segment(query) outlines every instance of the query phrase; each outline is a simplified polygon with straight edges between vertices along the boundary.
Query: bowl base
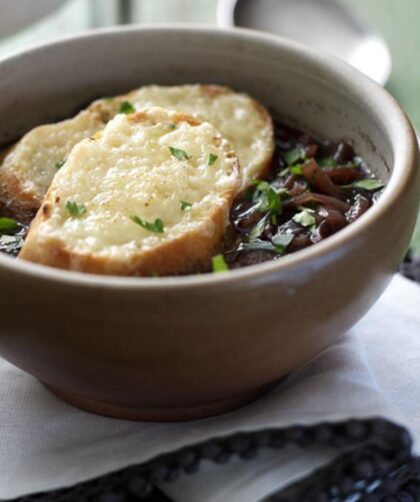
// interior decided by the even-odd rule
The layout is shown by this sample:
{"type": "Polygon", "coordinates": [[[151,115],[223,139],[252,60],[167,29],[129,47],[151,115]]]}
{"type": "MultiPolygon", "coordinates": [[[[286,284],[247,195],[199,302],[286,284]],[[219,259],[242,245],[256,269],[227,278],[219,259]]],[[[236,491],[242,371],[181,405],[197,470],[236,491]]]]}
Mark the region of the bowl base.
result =
{"type": "Polygon", "coordinates": [[[146,421],[165,422],[194,420],[206,418],[232,411],[245,405],[265,394],[276,385],[272,383],[259,388],[235,396],[231,398],[204,404],[175,408],[146,408],[117,405],[93,400],[71,393],[47,384],[43,383],[48,390],[61,399],[72,405],[81,409],[95,414],[113,418],[138,421],[146,421]]]}

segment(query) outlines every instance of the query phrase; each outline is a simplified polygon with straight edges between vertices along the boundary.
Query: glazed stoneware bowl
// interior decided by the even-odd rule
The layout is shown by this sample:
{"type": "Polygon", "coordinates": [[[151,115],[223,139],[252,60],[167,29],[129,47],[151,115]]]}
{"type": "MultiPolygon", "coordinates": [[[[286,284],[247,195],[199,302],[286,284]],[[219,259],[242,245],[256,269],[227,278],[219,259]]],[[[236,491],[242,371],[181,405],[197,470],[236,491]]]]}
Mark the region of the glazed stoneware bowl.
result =
{"type": "Polygon", "coordinates": [[[349,139],[377,176],[389,183],[378,203],[354,223],[317,245],[271,262],[226,273],[166,278],[123,278],[86,275],[58,270],[0,256],[0,355],[40,380],[60,397],[87,410],[111,416],[145,420],[170,420],[196,418],[226,411],[247,402],[269,386],[325,349],[367,312],[385,288],[408,247],[417,213],[420,189],[417,144],[413,130],[399,106],[383,89],[345,64],[281,39],[248,31],[227,31],[198,27],[157,27],[107,30],[70,38],[19,54],[0,63],[0,145],[9,143],[35,125],[68,117],[95,97],[112,95],[146,84],[218,83],[228,85],[259,98],[274,115],[323,139],[349,139]]]}

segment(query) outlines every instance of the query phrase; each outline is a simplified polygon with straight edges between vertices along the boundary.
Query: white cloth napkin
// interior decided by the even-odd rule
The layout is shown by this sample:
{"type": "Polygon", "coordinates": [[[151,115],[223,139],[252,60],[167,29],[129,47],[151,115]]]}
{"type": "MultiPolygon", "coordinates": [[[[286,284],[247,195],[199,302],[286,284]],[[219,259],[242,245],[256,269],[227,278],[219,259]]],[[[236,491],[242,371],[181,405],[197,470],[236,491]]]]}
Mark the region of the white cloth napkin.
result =
{"type": "MultiPolygon", "coordinates": [[[[249,431],[300,424],[304,425],[340,421],[353,418],[385,417],[408,428],[415,440],[416,451],[420,453],[420,287],[397,275],[374,308],[339,342],[289,377],[283,384],[263,398],[237,411],[215,418],[188,423],[166,424],[139,423],[98,417],[71,407],[48,393],[37,381],[0,359],[0,499],[10,499],[30,493],[65,487],[154,457],[208,439],[241,431],[249,431]]],[[[174,483],[162,485],[162,489],[177,502],[254,502],[331,461],[339,452],[334,450],[302,451],[291,447],[281,451],[264,451],[254,460],[246,462],[236,460],[219,467],[205,461],[197,474],[182,477],[174,483]]]]}

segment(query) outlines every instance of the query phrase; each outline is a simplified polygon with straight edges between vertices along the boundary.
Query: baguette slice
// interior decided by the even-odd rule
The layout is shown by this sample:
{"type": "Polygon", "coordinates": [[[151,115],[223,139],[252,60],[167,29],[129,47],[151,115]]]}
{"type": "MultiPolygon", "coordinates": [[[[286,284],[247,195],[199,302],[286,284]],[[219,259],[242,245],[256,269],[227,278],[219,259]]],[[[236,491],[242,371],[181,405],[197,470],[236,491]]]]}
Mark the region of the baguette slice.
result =
{"type": "Polygon", "coordinates": [[[185,273],[201,270],[218,250],[228,221],[229,209],[240,184],[239,163],[229,144],[210,123],[202,122],[186,114],[155,108],[129,115],[118,114],[95,138],[84,140],[74,147],[65,164],[55,176],[44,201],[32,224],[19,258],[59,268],[99,274],[122,275],[168,275],[185,273]]]}
{"type": "Polygon", "coordinates": [[[0,157],[0,209],[3,214],[13,216],[24,222],[30,221],[40,206],[43,198],[54,176],[69,154],[74,145],[104,128],[106,124],[101,115],[100,110],[81,111],[76,117],[54,124],[49,124],[37,127],[28,133],[17,143],[7,151],[3,158],[0,157]]]}
{"type": "Polygon", "coordinates": [[[122,103],[128,102],[138,110],[146,109],[155,106],[184,112],[213,124],[232,145],[240,160],[243,172],[242,181],[244,187],[254,178],[262,178],[268,170],[274,150],[273,127],[271,117],[263,106],[247,95],[233,92],[230,88],[210,85],[189,85],[166,87],[153,85],[142,87],[128,94],[111,99],[102,99],[96,101],[72,119],[35,128],[22,138],[0,164],[0,210],[22,220],[30,220],[41,204],[43,198],[59,166],[68,156],[72,148],[80,141],[93,135],[104,128],[107,122],[120,112],[122,103]]]}
{"type": "Polygon", "coordinates": [[[246,94],[235,92],[227,87],[212,85],[202,85],[164,86],[151,85],[142,87],[128,94],[124,99],[133,104],[136,109],[141,109],[156,106],[173,110],[183,111],[213,124],[232,145],[240,161],[242,172],[242,184],[244,189],[253,179],[264,177],[270,166],[274,151],[274,131],[272,119],[267,110],[257,101],[246,94]]]}

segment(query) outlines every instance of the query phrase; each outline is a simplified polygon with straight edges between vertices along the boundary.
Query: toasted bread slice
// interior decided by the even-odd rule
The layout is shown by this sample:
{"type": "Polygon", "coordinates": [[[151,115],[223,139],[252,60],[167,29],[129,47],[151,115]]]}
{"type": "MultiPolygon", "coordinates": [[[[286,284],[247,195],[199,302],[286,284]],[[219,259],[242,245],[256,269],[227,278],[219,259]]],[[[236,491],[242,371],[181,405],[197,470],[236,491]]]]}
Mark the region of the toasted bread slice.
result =
{"type": "Polygon", "coordinates": [[[76,117],[54,124],[40,126],[30,131],[0,159],[0,209],[4,213],[16,217],[22,221],[30,221],[40,206],[44,196],[54,176],[69,154],[74,145],[104,128],[106,124],[98,110],[81,111],[76,117]]]}
{"type": "Polygon", "coordinates": [[[264,177],[270,166],[274,150],[274,133],[272,120],[270,115],[260,103],[246,94],[238,93],[226,87],[211,85],[201,85],[163,86],[152,85],[142,87],[128,94],[124,99],[133,104],[136,109],[141,109],[156,106],[168,109],[183,111],[202,120],[210,121],[232,145],[240,161],[242,172],[242,187],[248,186],[253,179],[264,177]]]}
{"type": "Polygon", "coordinates": [[[29,220],[39,207],[48,187],[62,162],[67,158],[74,145],[104,128],[107,122],[119,112],[123,103],[128,102],[138,110],[158,106],[172,110],[181,111],[211,123],[224,137],[230,141],[240,160],[243,173],[242,178],[243,187],[248,185],[251,179],[263,177],[268,170],[274,150],[273,127],[271,117],[263,106],[246,94],[236,93],[229,88],[210,85],[188,85],[167,87],[151,85],[143,87],[128,94],[111,99],[97,100],[85,110],[72,119],[57,123],[38,127],[26,134],[0,164],[0,208],[23,220],[29,220]]]}
{"type": "Polygon", "coordinates": [[[121,275],[168,275],[186,273],[202,269],[219,249],[228,220],[230,205],[240,185],[239,163],[229,144],[212,125],[180,112],[171,112],[158,107],[129,115],[117,115],[106,127],[93,138],[84,140],[74,147],[65,164],[55,177],[40,209],[32,224],[19,258],[60,268],[100,274],[121,275]]]}

